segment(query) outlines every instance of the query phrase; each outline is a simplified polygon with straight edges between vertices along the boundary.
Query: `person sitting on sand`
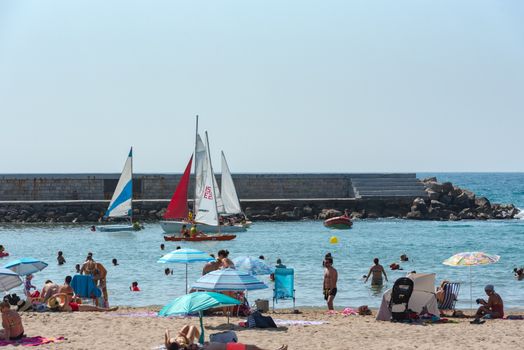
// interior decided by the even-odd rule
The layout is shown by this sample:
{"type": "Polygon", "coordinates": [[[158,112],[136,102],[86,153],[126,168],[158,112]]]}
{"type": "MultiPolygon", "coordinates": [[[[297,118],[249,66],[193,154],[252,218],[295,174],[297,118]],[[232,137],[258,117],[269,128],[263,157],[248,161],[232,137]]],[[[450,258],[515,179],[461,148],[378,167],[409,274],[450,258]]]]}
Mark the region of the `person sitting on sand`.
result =
{"type": "Polygon", "coordinates": [[[384,275],[386,281],[388,281],[388,279],[385,271],[382,265],[379,264],[379,260],[378,258],[374,258],[374,264],[370,269],[368,274],[365,279],[364,283],[366,283],[371,275],[372,275],[371,285],[374,286],[382,286],[383,282],[382,275],[384,275]]]}
{"type": "Polygon", "coordinates": [[[41,296],[42,297],[44,302],[48,302],[46,301],[53,295],[59,292],[60,287],[58,284],[54,283],[50,280],[47,280],[44,285],[42,289],[41,296]]]}
{"type": "MultiPolygon", "coordinates": [[[[178,333],[176,337],[171,337],[170,331],[166,329],[164,339],[164,345],[167,350],[177,350],[181,349],[190,350],[196,350],[200,349],[205,350],[226,350],[230,349],[241,350],[264,350],[254,345],[235,343],[229,343],[207,342],[201,347],[194,343],[199,338],[200,334],[199,330],[194,326],[185,325],[178,333]]],[[[287,345],[283,345],[276,350],[287,350],[287,345]]]]}
{"type": "Polygon", "coordinates": [[[230,251],[225,250],[222,250],[218,251],[218,260],[219,260],[221,264],[221,268],[233,268],[234,270],[235,266],[234,263],[228,258],[229,252],[230,251]]]}
{"type": "Polygon", "coordinates": [[[58,293],[49,298],[47,304],[48,308],[52,310],[66,312],[103,312],[114,311],[118,310],[118,307],[108,308],[104,308],[92,305],[81,304],[71,301],[73,300],[71,295],[64,293],[58,293]]]}
{"type": "Polygon", "coordinates": [[[476,324],[481,323],[480,318],[484,316],[487,316],[492,319],[500,318],[504,318],[504,310],[503,301],[499,294],[494,291],[494,286],[489,284],[490,285],[486,285],[484,289],[486,294],[488,295],[488,302],[483,299],[477,299],[477,304],[481,304],[477,311],[475,315],[475,320],[470,323],[476,324]]]}
{"type": "Polygon", "coordinates": [[[11,310],[9,302],[5,301],[0,303],[0,309],[2,317],[2,324],[3,328],[0,332],[0,337],[6,340],[21,340],[24,336],[24,330],[21,318],[19,314],[15,310],[11,310]]]}
{"type": "Polygon", "coordinates": [[[71,276],[66,276],[65,278],[64,285],[60,286],[58,292],[59,293],[67,294],[68,295],[72,297],[73,297],[74,293],[74,291],[70,285],[72,278],[71,276]]]}

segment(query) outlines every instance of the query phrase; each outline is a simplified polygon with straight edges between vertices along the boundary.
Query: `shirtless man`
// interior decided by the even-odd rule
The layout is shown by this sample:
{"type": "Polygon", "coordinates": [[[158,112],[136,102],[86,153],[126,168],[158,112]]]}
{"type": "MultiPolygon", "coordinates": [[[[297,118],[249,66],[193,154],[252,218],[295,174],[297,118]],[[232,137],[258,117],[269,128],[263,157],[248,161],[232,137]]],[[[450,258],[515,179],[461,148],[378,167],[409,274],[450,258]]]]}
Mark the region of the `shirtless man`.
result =
{"type": "Polygon", "coordinates": [[[42,290],[41,296],[43,297],[43,301],[46,302],[53,295],[59,292],[59,288],[60,288],[58,284],[54,283],[50,280],[47,280],[42,290]]]}
{"type": "Polygon", "coordinates": [[[60,286],[58,292],[59,293],[61,293],[69,295],[72,297],[74,294],[73,288],[70,285],[72,278],[71,276],[66,276],[64,283],[64,285],[60,286]]]}
{"type": "Polygon", "coordinates": [[[25,336],[21,318],[19,314],[15,310],[11,310],[9,302],[3,301],[5,302],[0,303],[0,309],[2,317],[2,322],[3,330],[0,331],[0,337],[2,337],[6,340],[20,340],[25,336]]]}
{"type": "Polygon", "coordinates": [[[324,277],[323,286],[324,298],[327,302],[328,310],[333,310],[333,302],[335,297],[337,293],[337,286],[338,274],[337,270],[333,266],[333,261],[332,257],[326,257],[324,261],[324,277]]]}
{"type": "Polygon", "coordinates": [[[504,318],[504,310],[503,301],[499,294],[494,291],[494,285],[485,285],[485,292],[488,296],[488,301],[481,299],[477,299],[477,303],[483,305],[480,306],[475,315],[475,320],[470,323],[481,323],[480,318],[488,314],[492,319],[500,318],[504,318]]]}
{"type": "Polygon", "coordinates": [[[374,260],[374,264],[370,269],[368,274],[365,279],[364,283],[366,283],[371,275],[373,275],[372,278],[371,285],[374,286],[382,286],[383,282],[382,277],[382,273],[384,276],[386,281],[388,281],[388,279],[385,271],[382,265],[379,264],[379,260],[380,259],[376,258],[374,260]]]}

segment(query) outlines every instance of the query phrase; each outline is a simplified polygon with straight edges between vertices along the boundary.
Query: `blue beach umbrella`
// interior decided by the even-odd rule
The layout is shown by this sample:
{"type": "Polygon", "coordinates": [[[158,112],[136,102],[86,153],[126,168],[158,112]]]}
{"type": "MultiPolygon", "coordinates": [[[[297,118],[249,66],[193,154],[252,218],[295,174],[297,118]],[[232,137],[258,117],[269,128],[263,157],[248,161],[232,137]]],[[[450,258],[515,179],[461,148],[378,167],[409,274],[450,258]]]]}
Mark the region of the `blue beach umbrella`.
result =
{"type": "Polygon", "coordinates": [[[203,316],[202,312],[212,308],[228,306],[239,305],[240,301],[223,294],[211,292],[197,292],[193,293],[190,293],[175,299],[161,309],[158,314],[160,316],[185,315],[198,312],[199,313],[200,325],[201,329],[199,343],[204,344],[204,331],[202,317],[203,316]]]}
{"type": "Polygon", "coordinates": [[[253,275],[269,275],[274,273],[274,269],[268,265],[261,259],[248,256],[239,256],[241,257],[234,258],[233,261],[235,268],[239,270],[246,271],[253,275]]]}
{"type": "Polygon", "coordinates": [[[178,249],[171,252],[161,257],[157,262],[165,264],[170,263],[182,263],[186,265],[186,295],[187,293],[187,285],[188,263],[201,262],[207,262],[215,260],[210,255],[204,252],[194,249],[189,249],[178,249]]]}
{"type": "Polygon", "coordinates": [[[21,276],[25,276],[43,270],[49,265],[46,263],[30,257],[25,258],[17,259],[3,266],[3,267],[12,271],[16,273],[21,276]]]}
{"type": "Polygon", "coordinates": [[[23,284],[23,283],[19,275],[11,270],[4,268],[0,268],[0,291],[6,292],[11,289],[19,286],[23,284]]]}
{"type": "Polygon", "coordinates": [[[220,270],[213,271],[199,278],[192,286],[192,288],[203,290],[230,291],[237,291],[265,289],[269,287],[268,286],[249,273],[233,269],[222,269],[220,270]]]}

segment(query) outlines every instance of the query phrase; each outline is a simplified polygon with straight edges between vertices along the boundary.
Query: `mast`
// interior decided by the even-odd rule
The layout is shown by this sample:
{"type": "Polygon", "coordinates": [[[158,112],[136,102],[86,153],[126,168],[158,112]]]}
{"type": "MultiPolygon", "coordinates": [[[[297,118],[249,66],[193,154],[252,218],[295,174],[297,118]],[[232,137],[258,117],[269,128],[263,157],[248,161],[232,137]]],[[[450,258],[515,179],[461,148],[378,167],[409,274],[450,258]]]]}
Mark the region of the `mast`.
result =
{"type": "Polygon", "coordinates": [[[195,158],[194,171],[194,195],[193,199],[192,216],[193,220],[195,219],[196,215],[196,210],[197,190],[197,183],[196,185],[197,179],[197,163],[196,159],[197,149],[198,126],[198,121],[199,117],[197,114],[196,116],[195,138],[195,149],[194,154],[195,158]]]}
{"type": "MultiPolygon", "coordinates": [[[[210,148],[209,144],[208,135],[207,131],[205,131],[206,141],[207,153],[209,166],[214,180],[214,173],[211,160],[210,152],[210,148]]],[[[220,233],[220,221],[218,211],[217,212],[217,216],[218,230],[219,235],[220,233]]],[[[217,208],[216,192],[215,194],[214,192],[214,198],[215,208],[217,208]]]]}
{"type": "Polygon", "coordinates": [[[133,156],[132,151],[133,153],[133,148],[131,145],[130,153],[131,163],[130,161],[131,175],[131,190],[132,188],[131,197],[131,201],[130,205],[131,207],[130,212],[130,216],[129,214],[131,225],[133,224],[133,219],[132,221],[133,215],[133,193],[134,195],[133,188],[133,156]]]}

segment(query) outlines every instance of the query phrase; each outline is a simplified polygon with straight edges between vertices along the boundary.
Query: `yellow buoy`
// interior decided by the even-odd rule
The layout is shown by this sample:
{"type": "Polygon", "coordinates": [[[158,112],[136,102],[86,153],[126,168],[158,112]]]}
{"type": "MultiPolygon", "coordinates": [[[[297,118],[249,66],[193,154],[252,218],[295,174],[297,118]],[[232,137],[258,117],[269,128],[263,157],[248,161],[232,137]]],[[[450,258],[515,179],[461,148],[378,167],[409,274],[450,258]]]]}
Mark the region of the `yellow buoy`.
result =
{"type": "Polygon", "coordinates": [[[332,244],[337,244],[338,242],[338,238],[335,236],[331,236],[329,242],[332,244]]]}

